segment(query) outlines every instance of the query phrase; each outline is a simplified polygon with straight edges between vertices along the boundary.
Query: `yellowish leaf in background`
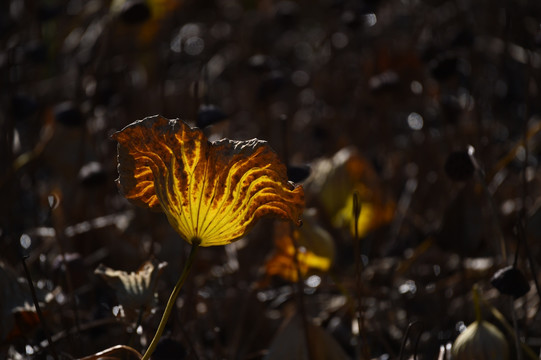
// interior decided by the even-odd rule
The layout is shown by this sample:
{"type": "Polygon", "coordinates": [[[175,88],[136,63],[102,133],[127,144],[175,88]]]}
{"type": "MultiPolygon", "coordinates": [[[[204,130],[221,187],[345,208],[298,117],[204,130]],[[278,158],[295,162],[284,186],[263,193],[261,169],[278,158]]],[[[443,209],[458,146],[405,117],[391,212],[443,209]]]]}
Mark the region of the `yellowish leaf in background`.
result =
{"type": "Polygon", "coordinates": [[[270,277],[275,275],[289,281],[296,282],[298,278],[297,265],[302,276],[305,276],[314,270],[326,272],[331,266],[334,256],[334,243],[330,234],[316,223],[316,221],[309,215],[305,215],[304,223],[302,227],[297,229],[292,229],[288,223],[281,222],[275,224],[275,252],[266,264],[266,276],[270,277]],[[295,254],[297,254],[297,261],[295,261],[295,254]]]}
{"type": "Polygon", "coordinates": [[[358,223],[358,235],[363,238],[367,233],[391,221],[394,214],[395,203],[386,198],[379,177],[371,164],[352,147],[348,147],[339,151],[331,158],[320,159],[312,165],[312,175],[307,179],[305,186],[307,193],[316,200],[331,219],[333,225],[338,228],[349,228],[354,235],[353,196],[356,191],[359,197],[361,211],[358,223]]]}
{"type": "Polygon", "coordinates": [[[139,42],[144,45],[149,44],[155,39],[161,28],[167,21],[167,17],[172,15],[184,2],[181,0],[113,0],[109,9],[113,15],[121,19],[124,24],[131,28],[135,26],[135,29],[122,29],[125,30],[135,30],[139,42]]]}

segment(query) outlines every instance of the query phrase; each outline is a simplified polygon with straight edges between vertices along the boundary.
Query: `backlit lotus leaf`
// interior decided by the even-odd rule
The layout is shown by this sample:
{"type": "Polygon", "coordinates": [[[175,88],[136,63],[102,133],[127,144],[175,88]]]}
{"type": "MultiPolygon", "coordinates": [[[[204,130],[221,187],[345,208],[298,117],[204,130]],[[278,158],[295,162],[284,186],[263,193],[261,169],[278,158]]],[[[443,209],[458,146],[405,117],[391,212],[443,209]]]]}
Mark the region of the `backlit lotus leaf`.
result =
{"type": "Polygon", "coordinates": [[[287,180],[286,168],[279,160],[276,154],[265,141],[258,140],[236,141],[225,139],[210,143],[200,129],[192,128],[179,119],[172,120],[156,115],[134,122],[112,136],[118,143],[118,165],[119,177],[117,181],[122,194],[134,204],[164,212],[173,228],[189,243],[197,242],[202,246],[225,245],[241,237],[255,224],[258,219],[266,215],[274,215],[300,224],[300,215],[304,206],[304,193],[301,186],[295,186],[287,180]]]}

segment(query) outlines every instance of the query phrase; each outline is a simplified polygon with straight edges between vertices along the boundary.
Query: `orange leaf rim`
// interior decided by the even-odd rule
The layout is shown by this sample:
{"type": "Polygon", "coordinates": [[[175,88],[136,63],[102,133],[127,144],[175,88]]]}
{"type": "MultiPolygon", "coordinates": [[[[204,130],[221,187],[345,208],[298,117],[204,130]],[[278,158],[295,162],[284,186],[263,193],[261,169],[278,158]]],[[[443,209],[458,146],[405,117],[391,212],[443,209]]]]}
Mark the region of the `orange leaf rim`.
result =
{"type": "Polygon", "coordinates": [[[272,215],[301,224],[300,216],[304,207],[304,192],[302,186],[296,186],[287,180],[286,168],[279,160],[277,155],[265,141],[255,139],[244,141],[224,139],[210,143],[200,129],[191,127],[179,119],[169,119],[156,115],[134,122],[112,136],[118,143],[118,186],[122,194],[134,204],[164,212],[173,228],[189,243],[197,242],[201,246],[225,245],[241,237],[263,216],[272,215]]]}

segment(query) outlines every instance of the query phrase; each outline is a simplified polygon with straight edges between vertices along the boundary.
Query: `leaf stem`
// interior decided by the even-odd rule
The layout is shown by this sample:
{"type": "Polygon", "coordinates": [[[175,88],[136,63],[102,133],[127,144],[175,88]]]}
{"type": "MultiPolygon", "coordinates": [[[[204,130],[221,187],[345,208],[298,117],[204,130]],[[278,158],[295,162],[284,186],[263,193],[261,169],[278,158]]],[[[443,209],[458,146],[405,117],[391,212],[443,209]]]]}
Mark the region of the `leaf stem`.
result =
{"type": "Polygon", "coordinates": [[[417,358],[417,348],[420,336],[422,332],[423,324],[422,322],[418,321],[414,321],[409,323],[405,333],[402,340],[400,351],[400,360],[403,360],[403,358],[407,341],[410,335],[411,330],[415,325],[419,325],[422,327],[421,328],[414,344],[414,349],[413,354],[414,360],[418,359],[417,358]]]}
{"type": "Polygon", "coordinates": [[[157,330],[149,346],[143,356],[141,360],[148,360],[156,348],[157,344],[160,339],[173,307],[176,302],[177,297],[189,273],[194,261],[197,251],[200,242],[192,238],[192,245],[189,256],[182,272],[179,279],[176,284],[170,296],[163,314],[157,330]]]}
{"type": "Polygon", "coordinates": [[[362,345],[362,340],[367,341],[366,330],[364,326],[364,318],[362,310],[362,303],[361,276],[363,269],[360,250],[360,239],[358,229],[359,218],[362,210],[361,204],[359,200],[359,195],[357,191],[354,191],[353,196],[353,203],[354,231],[354,245],[356,290],[357,300],[357,314],[356,318],[358,327],[357,346],[357,350],[358,356],[364,359],[369,359],[369,350],[366,344],[362,345]]]}
{"type": "Polygon", "coordinates": [[[51,339],[50,333],[48,328],[45,322],[43,314],[40,307],[35,288],[32,281],[30,272],[26,263],[26,257],[22,256],[22,263],[29,286],[36,311],[37,314],[47,339],[51,354],[55,360],[59,358],[54,345],[51,339]]]}
{"type": "Polygon", "coordinates": [[[514,301],[513,297],[509,296],[509,299],[512,321],[514,332],[515,348],[517,357],[515,358],[518,360],[522,360],[522,356],[521,345],[519,330],[518,326],[516,310],[514,305],[514,301]]]}
{"type": "Polygon", "coordinates": [[[292,231],[290,229],[291,239],[295,249],[294,256],[294,263],[296,268],[297,276],[297,284],[298,306],[298,310],[300,315],[305,337],[307,359],[314,359],[313,354],[310,338],[308,317],[306,311],[304,299],[304,281],[299,262],[299,247],[297,242],[292,231]]]}
{"type": "Polygon", "coordinates": [[[480,302],[479,289],[477,284],[474,284],[472,290],[474,309],[476,320],[479,323],[483,320],[482,315],[480,304],[480,302]]]}

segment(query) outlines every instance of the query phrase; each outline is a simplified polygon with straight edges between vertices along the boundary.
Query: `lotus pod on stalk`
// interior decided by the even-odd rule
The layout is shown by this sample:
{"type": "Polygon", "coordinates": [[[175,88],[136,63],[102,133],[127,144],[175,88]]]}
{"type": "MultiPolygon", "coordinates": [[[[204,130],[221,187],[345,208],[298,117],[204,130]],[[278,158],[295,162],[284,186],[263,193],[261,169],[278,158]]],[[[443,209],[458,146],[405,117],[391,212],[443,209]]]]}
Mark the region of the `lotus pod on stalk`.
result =
{"type": "Polygon", "coordinates": [[[479,303],[479,296],[477,286],[473,287],[473,297],[476,316],[476,320],[472,323],[458,336],[453,344],[451,352],[452,356],[452,360],[507,360],[509,357],[509,349],[507,341],[505,337],[497,327],[487,321],[482,319],[479,303]]]}
{"type": "Polygon", "coordinates": [[[509,351],[507,342],[504,336],[497,327],[484,320],[479,321],[475,321],[466,328],[456,339],[452,347],[452,360],[507,360],[509,351]]]}

